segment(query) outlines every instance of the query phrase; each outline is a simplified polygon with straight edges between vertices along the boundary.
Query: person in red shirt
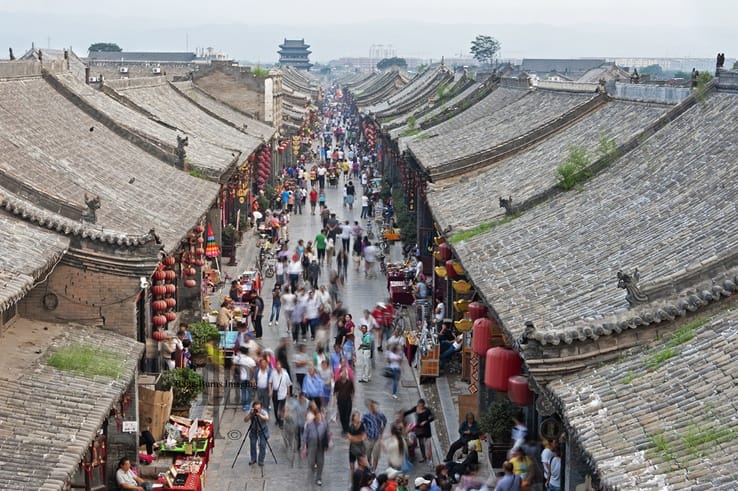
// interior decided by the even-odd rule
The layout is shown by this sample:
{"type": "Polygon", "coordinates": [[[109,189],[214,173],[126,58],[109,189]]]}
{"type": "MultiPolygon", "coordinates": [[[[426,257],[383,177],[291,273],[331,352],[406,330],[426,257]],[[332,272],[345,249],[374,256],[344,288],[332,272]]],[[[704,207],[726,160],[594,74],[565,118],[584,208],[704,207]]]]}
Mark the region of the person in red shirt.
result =
{"type": "Polygon", "coordinates": [[[318,193],[314,186],[312,187],[310,192],[309,195],[311,210],[311,215],[315,215],[316,206],[317,206],[318,197],[318,193]]]}

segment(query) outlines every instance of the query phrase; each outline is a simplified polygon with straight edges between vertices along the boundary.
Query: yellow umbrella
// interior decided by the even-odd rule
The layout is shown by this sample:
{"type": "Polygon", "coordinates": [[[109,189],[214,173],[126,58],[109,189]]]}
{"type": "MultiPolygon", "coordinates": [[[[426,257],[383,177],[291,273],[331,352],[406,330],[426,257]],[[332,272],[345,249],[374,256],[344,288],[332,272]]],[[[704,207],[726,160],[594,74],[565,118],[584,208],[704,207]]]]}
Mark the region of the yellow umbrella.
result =
{"type": "Polygon", "coordinates": [[[464,318],[464,319],[459,320],[454,322],[456,329],[460,332],[466,332],[470,330],[473,326],[473,322],[469,319],[464,318]]]}
{"type": "Polygon", "coordinates": [[[454,302],[454,307],[457,312],[462,313],[466,312],[468,308],[470,301],[465,299],[461,299],[454,302]]]}
{"type": "Polygon", "coordinates": [[[465,280],[453,281],[452,285],[453,289],[458,293],[463,294],[469,293],[472,288],[472,284],[465,280]]]}

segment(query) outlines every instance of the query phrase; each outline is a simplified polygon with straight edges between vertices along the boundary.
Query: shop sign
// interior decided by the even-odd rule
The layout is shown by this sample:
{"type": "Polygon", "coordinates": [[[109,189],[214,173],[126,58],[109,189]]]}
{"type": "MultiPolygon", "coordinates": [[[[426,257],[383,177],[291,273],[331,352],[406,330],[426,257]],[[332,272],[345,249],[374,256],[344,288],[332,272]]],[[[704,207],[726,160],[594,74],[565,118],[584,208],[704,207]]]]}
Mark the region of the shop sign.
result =
{"type": "Polygon", "coordinates": [[[122,432],[127,433],[138,433],[138,422],[136,421],[123,421],[122,424],[122,432]]]}

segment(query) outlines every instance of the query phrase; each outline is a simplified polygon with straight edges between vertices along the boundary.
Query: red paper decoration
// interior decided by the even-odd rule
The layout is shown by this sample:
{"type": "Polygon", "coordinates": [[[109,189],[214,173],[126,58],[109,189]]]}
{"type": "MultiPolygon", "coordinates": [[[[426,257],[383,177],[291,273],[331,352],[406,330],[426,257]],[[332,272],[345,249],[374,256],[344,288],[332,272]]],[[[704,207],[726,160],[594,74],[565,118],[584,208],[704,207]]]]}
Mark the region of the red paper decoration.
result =
{"type": "Polygon", "coordinates": [[[520,375],[515,375],[508,378],[508,398],[514,403],[520,406],[527,406],[533,402],[533,393],[530,389],[527,377],[520,375]]]}
{"type": "Polygon", "coordinates": [[[473,352],[480,356],[484,356],[490,348],[490,339],[492,323],[488,318],[483,317],[475,320],[473,324],[472,344],[473,352]]]}
{"type": "Polygon", "coordinates": [[[508,381],[511,376],[520,374],[522,365],[522,359],[514,350],[504,347],[496,347],[489,349],[486,353],[486,361],[484,381],[485,385],[489,388],[496,391],[507,392],[508,388],[508,381]]]}

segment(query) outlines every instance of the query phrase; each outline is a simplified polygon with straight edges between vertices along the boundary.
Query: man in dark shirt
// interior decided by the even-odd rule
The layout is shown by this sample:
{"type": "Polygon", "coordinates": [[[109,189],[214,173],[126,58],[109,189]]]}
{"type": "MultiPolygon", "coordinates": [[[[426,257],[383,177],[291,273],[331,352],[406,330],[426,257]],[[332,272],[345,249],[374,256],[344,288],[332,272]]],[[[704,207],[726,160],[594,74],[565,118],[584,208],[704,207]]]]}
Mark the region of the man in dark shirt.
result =
{"type": "Polygon", "coordinates": [[[349,425],[352,409],[352,401],[355,390],[353,382],[349,379],[346,371],[344,369],[339,376],[339,380],[334,383],[334,394],[336,399],[339,418],[342,428],[342,434],[348,433],[349,425]]]}

